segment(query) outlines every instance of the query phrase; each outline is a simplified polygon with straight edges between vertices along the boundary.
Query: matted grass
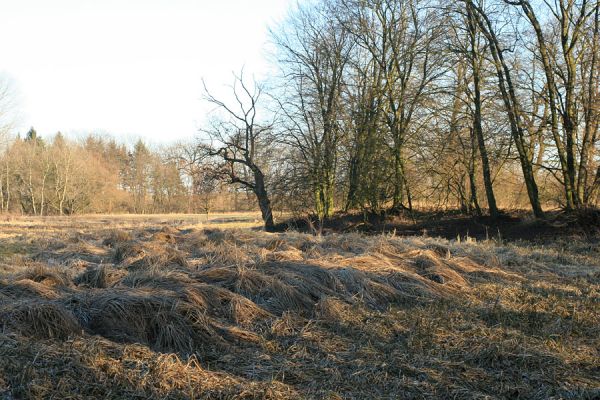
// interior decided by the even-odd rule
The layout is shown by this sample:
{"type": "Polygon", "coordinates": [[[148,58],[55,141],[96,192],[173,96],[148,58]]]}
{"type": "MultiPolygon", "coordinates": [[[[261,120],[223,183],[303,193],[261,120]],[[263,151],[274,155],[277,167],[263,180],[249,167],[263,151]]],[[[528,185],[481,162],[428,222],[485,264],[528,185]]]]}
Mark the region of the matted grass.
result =
{"type": "Polygon", "coordinates": [[[465,241],[461,243],[425,237],[400,238],[389,235],[334,234],[322,237],[291,232],[272,234],[240,228],[228,229],[179,216],[131,217],[99,216],[40,220],[32,218],[4,222],[1,247],[20,250],[0,254],[0,398],[216,398],[296,399],[449,398],[599,399],[600,395],[600,250],[597,243],[581,241],[534,247],[525,244],[465,241]]]}

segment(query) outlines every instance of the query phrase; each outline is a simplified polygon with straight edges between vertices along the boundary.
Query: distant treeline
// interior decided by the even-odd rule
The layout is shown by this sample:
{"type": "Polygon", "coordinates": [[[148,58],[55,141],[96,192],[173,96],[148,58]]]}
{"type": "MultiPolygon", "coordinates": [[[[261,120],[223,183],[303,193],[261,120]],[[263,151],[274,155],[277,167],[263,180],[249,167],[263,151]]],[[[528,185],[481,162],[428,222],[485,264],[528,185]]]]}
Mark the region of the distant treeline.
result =
{"type": "Polygon", "coordinates": [[[10,142],[0,157],[0,202],[2,212],[38,215],[66,215],[80,213],[203,213],[212,211],[215,204],[220,211],[243,210],[253,206],[246,194],[223,186],[222,182],[202,172],[197,164],[185,158],[190,146],[175,145],[152,151],[140,140],[131,148],[110,139],[92,135],[80,141],[68,140],[60,133],[48,139],[41,138],[32,127],[24,138],[17,138],[10,142]]]}

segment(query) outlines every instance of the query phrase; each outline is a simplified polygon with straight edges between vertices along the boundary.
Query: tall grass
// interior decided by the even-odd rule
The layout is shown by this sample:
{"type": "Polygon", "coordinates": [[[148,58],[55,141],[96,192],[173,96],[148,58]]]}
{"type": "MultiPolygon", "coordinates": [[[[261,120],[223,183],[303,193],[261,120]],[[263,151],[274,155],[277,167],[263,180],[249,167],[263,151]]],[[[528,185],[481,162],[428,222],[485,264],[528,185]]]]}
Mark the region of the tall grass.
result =
{"type": "MultiPolygon", "coordinates": [[[[461,243],[426,237],[399,238],[392,235],[370,236],[349,233],[318,236],[295,233],[270,234],[247,230],[222,230],[145,223],[132,230],[94,225],[48,231],[28,254],[3,258],[0,268],[0,397],[15,398],[365,398],[597,398],[600,394],[600,310],[600,265],[594,243],[558,243],[548,248],[470,241],[461,243]]],[[[30,241],[29,233],[14,237],[12,245],[30,241]]]]}

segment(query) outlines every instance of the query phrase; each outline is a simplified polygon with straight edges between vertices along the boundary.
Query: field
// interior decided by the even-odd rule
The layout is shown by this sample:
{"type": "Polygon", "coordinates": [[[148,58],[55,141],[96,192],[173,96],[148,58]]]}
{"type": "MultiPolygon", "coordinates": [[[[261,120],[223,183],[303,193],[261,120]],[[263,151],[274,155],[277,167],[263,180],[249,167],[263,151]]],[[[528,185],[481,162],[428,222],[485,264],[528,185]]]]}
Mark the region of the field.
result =
{"type": "Polygon", "coordinates": [[[317,235],[296,232],[266,233],[259,230],[258,215],[250,213],[210,216],[98,216],[42,218],[13,217],[0,221],[0,399],[68,399],[91,398],[114,399],[424,399],[600,399],[600,246],[595,238],[559,238],[537,245],[527,242],[463,238],[453,241],[422,235],[403,238],[393,232],[379,235],[352,233],[317,235]]]}

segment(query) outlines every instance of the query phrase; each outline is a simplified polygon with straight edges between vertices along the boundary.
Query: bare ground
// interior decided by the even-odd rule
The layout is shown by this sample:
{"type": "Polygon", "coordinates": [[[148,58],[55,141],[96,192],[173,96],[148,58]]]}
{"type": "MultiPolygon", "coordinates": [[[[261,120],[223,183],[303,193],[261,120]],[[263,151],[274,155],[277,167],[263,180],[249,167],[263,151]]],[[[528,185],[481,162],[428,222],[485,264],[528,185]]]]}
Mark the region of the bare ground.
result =
{"type": "Polygon", "coordinates": [[[440,237],[452,240],[470,238],[481,240],[510,241],[526,241],[538,244],[552,244],[556,241],[568,239],[592,241],[600,238],[600,209],[588,209],[575,212],[566,212],[558,210],[550,210],[546,212],[546,218],[542,220],[533,218],[530,212],[525,210],[506,210],[496,219],[485,216],[466,215],[459,210],[437,211],[406,211],[377,214],[346,213],[342,212],[337,213],[327,220],[320,222],[314,217],[288,218],[277,225],[277,231],[297,230],[309,233],[320,232],[325,234],[330,233],[359,232],[369,234],[393,233],[398,236],[427,236],[440,237]]]}
{"type": "Polygon", "coordinates": [[[0,398],[102,398],[329,399],[414,398],[503,399],[596,399],[600,394],[600,246],[588,238],[546,241],[543,245],[469,239],[458,242],[424,236],[412,237],[350,233],[321,236],[291,232],[271,234],[242,228],[258,225],[253,216],[221,216],[222,220],[207,223],[194,216],[51,218],[42,220],[18,218],[2,222],[0,238],[0,398]]]}

